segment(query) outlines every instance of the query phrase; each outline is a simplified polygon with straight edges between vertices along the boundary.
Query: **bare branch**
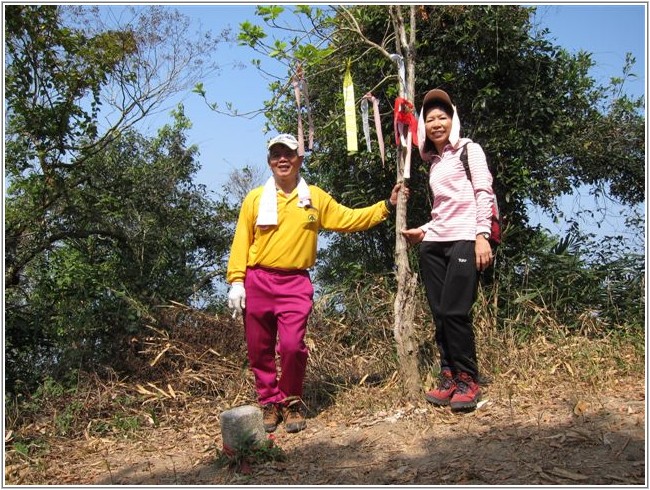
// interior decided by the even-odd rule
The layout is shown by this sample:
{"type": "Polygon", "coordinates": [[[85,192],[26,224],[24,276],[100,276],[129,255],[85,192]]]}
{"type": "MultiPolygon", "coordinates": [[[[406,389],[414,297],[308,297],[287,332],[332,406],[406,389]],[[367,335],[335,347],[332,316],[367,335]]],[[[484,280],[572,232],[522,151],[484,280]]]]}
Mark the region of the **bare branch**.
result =
{"type": "Polygon", "coordinates": [[[382,46],[367,38],[363,33],[356,19],[345,6],[338,6],[335,10],[348,20],[350,27],[341,26],[339,29],[346,32],[350,32],[356,35],[364,43],[380,52],[384,56],[389,59],[391,54],[382,46]]]}

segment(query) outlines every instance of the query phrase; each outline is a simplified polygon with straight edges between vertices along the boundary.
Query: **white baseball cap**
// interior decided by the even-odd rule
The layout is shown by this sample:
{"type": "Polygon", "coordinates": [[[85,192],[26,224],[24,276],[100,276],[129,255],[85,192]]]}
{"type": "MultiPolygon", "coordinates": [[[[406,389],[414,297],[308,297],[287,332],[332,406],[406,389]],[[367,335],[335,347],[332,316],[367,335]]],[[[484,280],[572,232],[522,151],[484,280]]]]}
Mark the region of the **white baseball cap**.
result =
{"type": "Polygon", "coordinates": [[[294,136],[290,134],[284,133],[285,134],[280,134],[269,140],[267,147],[268,150],[270,150],[272,146],[277,144],[281,144],[286,146],[292,150],[298,150],[299,144],[297,140],[294,136]]]}

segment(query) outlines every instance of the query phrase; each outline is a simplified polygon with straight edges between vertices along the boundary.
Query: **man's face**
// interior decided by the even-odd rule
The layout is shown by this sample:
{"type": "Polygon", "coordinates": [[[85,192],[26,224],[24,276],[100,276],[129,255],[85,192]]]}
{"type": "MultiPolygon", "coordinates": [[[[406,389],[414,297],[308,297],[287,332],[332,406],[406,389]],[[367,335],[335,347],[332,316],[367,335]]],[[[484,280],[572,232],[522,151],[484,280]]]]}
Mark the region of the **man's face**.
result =
{"type": "Polygon", "coordinates": [[[297,177],[304,157],[298,156],[297,150],[293,150],[282,144],[274,144],[269,151],[269,165],[273,174],[276,179],[289,181],[293,179],[297,181],[297,177]]]}

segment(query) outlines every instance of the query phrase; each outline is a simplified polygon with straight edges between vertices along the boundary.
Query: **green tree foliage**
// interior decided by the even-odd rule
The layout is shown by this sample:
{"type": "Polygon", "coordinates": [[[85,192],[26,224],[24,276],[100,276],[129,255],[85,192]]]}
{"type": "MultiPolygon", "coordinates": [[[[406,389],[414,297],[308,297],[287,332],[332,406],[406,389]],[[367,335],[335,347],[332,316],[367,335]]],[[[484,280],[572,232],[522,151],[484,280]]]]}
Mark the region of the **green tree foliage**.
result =
{"type": "Polygon", "coordinates": [[[95,10],[69,10],[56,6],[6,6],[6,91],[7,121],[5,161],[8,180],[5,204],[6,381],[8,390],[29,389],[43,376],[60,374],[107,360],[119,370],[124,338],[155,320],[155,306],[168,301],[211,301],[214,276],[219,275],[228,244],[230,211],[227,205],[208,200],[205,188],[194,184],[197,148],[187,146],[186,132],[190,125],[180,106],[174,113],[174,123],[161,129],[155,137],[146,137],[135,131],[133,126],[205,71],[203,65],[215,44],[208,36],[191,43],[178,15],[155,8],[140,13],[135,28],[100,30],[97,23],[82,28],[73,26],[77,13],[87,19],[95,10]]]}
{"type": "MultiPolygon", "coordinates": [[[[176,125],[164,127],[155,138],[146,138],[133,132],[126,133],[85,162],[80,185],[66,189],[65,205],[57,219],[62,234],[47,251],[39,254],[23,269],[20,285],[7,289],[5,341],[7,366],[6,376],[10,386],[19,380],[34,382],[42,372],[58,375],[73,367],[89,367],[94,363],[108,362],[115,367],[128,336],[140,332],[146,324],[155,324],[156,307],[172,300],[180,302],[207,301],[215,295],[212,277],[221,273],[230,233],[223,209],[207,198],[205,189],[191,182],[196,169],[196,148],[186,148],[184,132],[188,125],[181,113],[176,113],[176,125]]],[[[7,212],[21,216],[21,196],[10,194],[7,201],[7,212]]]]}
{"type": "Polygon", "coordinates": [[[78,150],[82,138],[85,143],[95,140],[98,134],[97,119],[101,104],[99,95],[108,78],[125,58],[133,54],[137,44],[132,32],[109,32],[89,38],[82,32],[69,29],[60,25],[61,10],[55,6],[8,6],[6,10],[6,45],[8,62],[5,78],[8,108],[11,118],[8,144],[23,152],[22,159],[13,160],[8,168],[9,176],[16,177],[35,163],[39,164],[44,174],[51,178],[55,166],[63,164],[67,152],[78,150]],[[89,109],[82,106],[81,99],[89,98],[89,109]]]}
{"type": "MultiPolygon", "coordinates": [[[[119,30],[92,31],[68,26],[65,20],[75,18],[74,12],[58,6],[14,5],[6,7],[6,45],[7,55],[5,100],[7,105],[6,170],[14,194],[25,197],[19,217],[9,213],[6,222],[6,285],[19,284],[22,269],[40,253],[52,246],[66,231],[59,229],[56,218],[64,205],[66,190],[79,184],[82,178],[84,161],[159,107],[164,101],[210,69],[207,59],[216,43],[209,37],[201,37],[200,41],[190,41],[180,16],[154,8],[139,14],[137,23],[119,30]]],[[[96,11],[82,9],[77,15],[97,15],[96,11]]]]}

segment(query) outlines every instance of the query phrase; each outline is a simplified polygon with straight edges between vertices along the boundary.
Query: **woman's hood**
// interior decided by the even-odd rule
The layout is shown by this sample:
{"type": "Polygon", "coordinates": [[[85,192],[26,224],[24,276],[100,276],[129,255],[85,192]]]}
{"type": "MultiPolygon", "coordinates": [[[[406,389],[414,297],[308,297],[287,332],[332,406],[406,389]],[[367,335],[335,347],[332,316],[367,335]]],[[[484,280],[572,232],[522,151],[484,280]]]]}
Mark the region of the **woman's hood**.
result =
{"type": "MultiPolygon", "coordinates": [[[[421,158],[425,161],[429,161],[436,155],[435,151],[426,151],[424,147],[427,140],[424,118],[424,108],[422,107],[420,111],[417,128],[418,146],[421,158]]],[[[452,105],[453,111],[451,133],[450,131],[449,141],[454,148],[456,148],[460,140],[460,132],[461,126],[456,106],[452,105]]]]}

